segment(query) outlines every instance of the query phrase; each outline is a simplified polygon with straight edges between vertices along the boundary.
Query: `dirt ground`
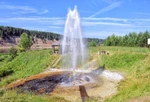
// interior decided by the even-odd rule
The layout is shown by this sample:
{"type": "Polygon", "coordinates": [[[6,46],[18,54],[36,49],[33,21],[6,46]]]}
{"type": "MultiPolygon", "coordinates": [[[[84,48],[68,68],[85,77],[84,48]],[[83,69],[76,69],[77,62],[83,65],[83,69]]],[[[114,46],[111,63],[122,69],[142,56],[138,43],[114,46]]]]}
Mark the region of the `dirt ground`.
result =
{"type": "MultiPolygon", "coordinates": [[[[52,92],[51,92],[47,95],[52,96],[59,96],[63,97],[67,100],[71,101],[72,102],[80,102],[85,98],[82,96],[88,97],[88,99],[96,100],[93,102],[103,102],[105,98],[109,97],[115,94],[117,91],[118,81],[119,83],[118,79],[113,79],[111,80],[109,75],[110,75],[110,72],[113,76],[117,73],[113,74],[109,70],[109,74],[107,70],[105,72],[101,74],[98,76],[100,80],[97,81],[93,83],[89,83],[81,86],[79,86],[63,87],[59,85],[56,85],[52,92]]],[[[28,78],[20,80],[18,80],[10,84],[5,88],[9,89],[14,88],[19,86],[23,86],[24,84],[33,80],[41,80],[37,82],[39,83],[40,82],[44,80],[42,79],[48,77],[61,74],[63,72],[45,72],[40,74],[34,75],[28,78]]],[[[55,79],[54,77],[53,79],[55,79]]]]}

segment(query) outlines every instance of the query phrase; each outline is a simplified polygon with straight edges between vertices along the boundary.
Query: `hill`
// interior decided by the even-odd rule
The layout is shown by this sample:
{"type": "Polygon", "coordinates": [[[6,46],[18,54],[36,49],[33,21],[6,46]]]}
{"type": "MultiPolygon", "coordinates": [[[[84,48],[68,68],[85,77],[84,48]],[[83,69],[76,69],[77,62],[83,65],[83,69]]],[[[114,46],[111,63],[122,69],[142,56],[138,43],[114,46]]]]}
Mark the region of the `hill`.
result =
{"type": "Polygon", "coordinates": [[[30,30],[19,28],[12,27],[6,26],[0,26],[0,46],[3,47],[17,46],[19,44],[20,36],[23,32],[24,32],[31,36],[31,37],[33,41],[33,46],[38,47],[51,47],[46,44],[50,44],[54,42],[52,41],[59,40],[61,37],[61,35],[56,33],[49,32],[45,32],[41,31],[30,30]]]}
{"type": "MultiPolygon", "coordinates": [[[[33,45],[30,47],[34,49],[35,48],[51,48],[51,44],[55,42],[56,41],[60,40],[63,36],[60,34],[55,33],[51,32],[38,31],[34,30],[29,30],[21,28],[12,27],[8,26],[0,26],[0,47],[8,48],[12,46],[17,46],[19,43],[20,39],[20,35],[24,32],[31,36],[33,44],[33,45]]],[[[103,39],[93,38],[86,38],[84,39],[88,42],[91,42],[93,39],[97,44],[97,45],[101,44],[105,41],[103,39]]]]}

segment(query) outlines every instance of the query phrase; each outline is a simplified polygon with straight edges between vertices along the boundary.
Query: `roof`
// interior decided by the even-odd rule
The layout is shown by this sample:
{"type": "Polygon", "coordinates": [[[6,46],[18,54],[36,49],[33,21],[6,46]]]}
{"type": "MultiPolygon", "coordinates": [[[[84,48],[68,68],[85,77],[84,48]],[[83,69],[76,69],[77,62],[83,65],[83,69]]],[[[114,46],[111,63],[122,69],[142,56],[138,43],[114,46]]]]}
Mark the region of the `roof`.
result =
{"type": "Polygon", "coordinates": [[[54,46],[60,46],[61,45],[60,41],[56,41],[51,45],[54,46]]]}

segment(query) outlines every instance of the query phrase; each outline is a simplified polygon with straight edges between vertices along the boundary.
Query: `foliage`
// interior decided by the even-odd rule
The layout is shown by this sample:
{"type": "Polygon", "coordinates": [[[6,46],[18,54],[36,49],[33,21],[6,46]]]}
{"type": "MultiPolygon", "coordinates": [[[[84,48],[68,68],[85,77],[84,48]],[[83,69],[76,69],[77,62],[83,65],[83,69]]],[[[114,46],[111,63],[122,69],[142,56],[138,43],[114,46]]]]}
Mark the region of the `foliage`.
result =
{"type": "Polygon", "coordinates": [[[53,39],[59,40],[61,37],[61,35],[55,33],[49,32],[45,32],[32,30],[28,30],[20,28],[11,27],[7,26],[0,26],[0,32],[3,32],[1,33],[0,34],[3,39],[9,39],[9,36],[22,36],[20,35],[24,32],[33,37],[34,36],[38,37],[36,38],[41,38],[43,40],[47,39],[50,40],[55,40],[53,39]]]}
{"type": "Polygon", "coordinates": [[[0,36],[2,39],[3,35],[3,34],[1,30],[0,31],[0,36]]]}
{"type": "Polygon", "coordinates": [[[105,45],[110,46],[125,46],[138,47],[136,46],[141,47],[146,47],[147,45],[147,39],[150,38],[150,33],[147,31],[143,32],[145,33],[141,32],[137,34],[136,32],[129,33],[128,35],[122,36],[115,36],[114,34],[110,36],[107,37],[105,41],[105,45]]]}
{"type": "Polygon", "coordinates": [[[8,54],[1,54],[0,52],[0,70],[1,68],[1,67],[8,63],[9,58],[10,60],[10,55],[8,54]]]}
{"type": "MultiPolygon", "coordinates": [[[[29,30],[25,29],[12,27],[6,26],[0,26],[0,37],[2,37],[4,39],[11,39],[8,37],[15,36],[20,37],[23,32],[28,34],[28,35],[32,37],[32,42],[35,43],[36,43],[37,39],[38,38],[42,39],[42,40],[44,44],[46,40],[55,40],[53,39],[58,40],[60,40],[63,36],[59,34],[51,32],[46,32],[33,30],[29,30]]],[[[85,38],[84,40],[88,43],[90,43],[93,39],[96,43],[96,45],[99,45],[104,43],[104,40],[103,39],[93,38],[85,38]]]]}
{"type": "Polygon", "coordinates": [[[25,49],[19,46],[17,48],[19,52],[24,52],[25,50],[25,49]]]}
{"type": "Polygon", "coordinates": [[[16,49],[13,47],[11,47],[9,51],[10,58],[9,61],[13,60],[17,55],[17,49],[16,49]]]}
{"type": "Polygon", "coordinates": [[[89,45],[91,47],[96,47],[96,42],[93,40],[92,40],[89,45]]]}
{"type": "Polygon", "coordinates": [[[89,47],[91,43],[92,42],[96,43],[96,46],[100,46],[99,45],[104,43],[104,40],[103,39],[95,38],[85,38],[85,40],[89,47]]]}
{"type": "Polygon", "coordinates": [[[19,46],[24,49],[26,50],[29,49],[32,44],[31,38],[30,37],[27,33],[23,33],[20,38],[20,42],[19,46]]]}

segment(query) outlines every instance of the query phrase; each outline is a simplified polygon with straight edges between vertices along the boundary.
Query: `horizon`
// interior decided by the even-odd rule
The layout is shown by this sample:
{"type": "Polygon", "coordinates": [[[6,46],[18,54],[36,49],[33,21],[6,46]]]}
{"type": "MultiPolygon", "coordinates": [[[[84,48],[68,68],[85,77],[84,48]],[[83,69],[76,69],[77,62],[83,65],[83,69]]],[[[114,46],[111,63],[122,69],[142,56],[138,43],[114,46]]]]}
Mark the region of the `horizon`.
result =
{"type": "Polygon", "coordinates": [[[150,16],[149,5],[150,1],[146,0],[141,0],[137,1],[133,0],[92,0],[86,1],[88,0],[78,1],[69,0],[63,1],[51,1],[51,2],[47,0],[41,1],[29,0],[31,1],[23,1],[19,2],[16,0],[10,1],[12,0],[1,0],[0,3],[0,12],[1,10],[0,19],[0,24],[3,26],[9,26],[26,29],[31,30],[36,30],[41,31],[52,32],[57,33],[63,35],[65,22],[69,8],[73,9],[76,4],[78,11],[80,15],[81,21],[82,32],[85,38],[99,38],[104,39],[113,34],[117,35],[118,36],[122,36],[131,32],[143,32],[147,30],[149,31],[150,29],[150,16]]]}

